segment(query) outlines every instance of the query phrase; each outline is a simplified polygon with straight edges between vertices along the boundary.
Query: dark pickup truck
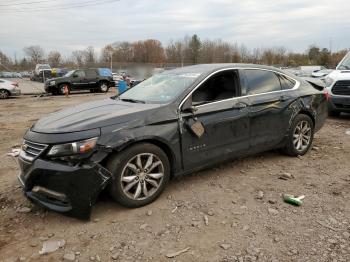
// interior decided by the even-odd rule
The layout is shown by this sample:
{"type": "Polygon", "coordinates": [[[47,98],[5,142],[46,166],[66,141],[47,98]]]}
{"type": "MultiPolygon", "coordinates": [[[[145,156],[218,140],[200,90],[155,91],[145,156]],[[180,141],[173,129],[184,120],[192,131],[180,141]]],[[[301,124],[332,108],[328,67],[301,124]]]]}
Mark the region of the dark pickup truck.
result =
{"type": "Polygon", "coordinates": [[[113,80],[112,74],[109,69],[101,68],[95,69],[80,69],[69,71],[65,76],[50,79],[45,82],[45,91],[54,95],[65,94],[65,88],[67,86],[68,92],[76,90],[89,90],[92,92],[108,92],[109,88],[115,86],[115,82],[113,80]]]}

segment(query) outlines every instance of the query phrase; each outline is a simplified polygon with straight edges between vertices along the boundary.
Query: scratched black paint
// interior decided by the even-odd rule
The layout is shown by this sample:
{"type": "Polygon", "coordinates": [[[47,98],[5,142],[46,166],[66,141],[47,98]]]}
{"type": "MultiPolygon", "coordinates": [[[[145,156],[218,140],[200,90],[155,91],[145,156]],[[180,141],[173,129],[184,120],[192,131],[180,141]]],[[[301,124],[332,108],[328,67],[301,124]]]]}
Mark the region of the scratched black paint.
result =
{"type": "Polygon", "coordinates": [[[165,151],[170,161],[173,175],[186,174],[224,160],[283,146],[285,137],[294,117],[301,112],[309,115],[314,120],[316,132],[322,127],[327,115],[327,104],[322,92],[303,80],[291,75],[301,83],[297,90],[283,91],[283,98],[279,92],[255,96],[246,96],[247,87],[243,69],[251,67],[287,74],[274,68],[239,64],[221,64],[219,65],[203,65],[181,68],[176,71],[186,73],[200,73],[198,79],[176,99],[166,104],[147,104],[125,102],[114,98],[82,104],[50,115],[41,119],[25,133],[24,140],[51,145],[76,141],[98,136],[98,144],[95,151],[88,157],[76,163],[53,160],[43,154],[31,164],[20,159],[21,173],[19,177],[24,187],[25,195],[33,201],[47,208],[73,216],[85,219],[90,217],[91,209],[99,194],[110,182],[113,176],[103,165],[111,152],[121,152],[132,144],[142,141],[154,143],[165,151]],[[202,107],[198,107],[196,111],[182,110],[179,106],[183,99],[202,81],[213,72],[237,67],[240,74],[240,88],[239,92],[242,96],[233,100],[227,100],[202,107]],[[32,192],[33,186],[41,186],[65,194],[67,200],[62,202],[45,198],[32,192]],[[195,136],[188,127],[189,120],[203,123],[205,131],[201,137],[195,136]],[[242,103],[248,106],[241,107],[242,103]]]}

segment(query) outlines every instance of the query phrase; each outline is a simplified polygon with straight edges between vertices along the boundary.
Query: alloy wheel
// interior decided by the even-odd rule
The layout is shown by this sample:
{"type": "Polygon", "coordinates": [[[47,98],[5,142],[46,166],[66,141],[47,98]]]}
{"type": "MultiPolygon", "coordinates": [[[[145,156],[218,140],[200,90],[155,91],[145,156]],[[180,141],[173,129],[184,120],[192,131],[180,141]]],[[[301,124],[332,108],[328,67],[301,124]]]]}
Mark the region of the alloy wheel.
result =
{"type": "Polygon", "coordinates": [[[312,129],[309,122],[307,121],[300,121],[295,128],[293,135],[293,144],[295,148],[298,152],[301,152],[305,150],[309,146],[311,139],[312,133],[312,129]]]}
{"type": "Polygon", "coordinates": [[[100,85],[100,90],[103,92],[107,92],[108,91],[108,87],[107,84],[103,83],[100,85]]]}
{"type": "Polygon", "coordinates": [[[8,92],[4,90],[0,90],[0,99],[4,99],[8,98],[8,92]]]}
{"type": "Polygon", "coordinates": [[[149,153],[143,153],[135,156],[129,160],[123,169],[121,177],[121,184],[124,194],[129,198],[133,200],[143,200],[148,198],[154,194],[158,190],[161,185],[163,181],[164,173],[164,166],[162,162],[155,154],[149,153]]]}

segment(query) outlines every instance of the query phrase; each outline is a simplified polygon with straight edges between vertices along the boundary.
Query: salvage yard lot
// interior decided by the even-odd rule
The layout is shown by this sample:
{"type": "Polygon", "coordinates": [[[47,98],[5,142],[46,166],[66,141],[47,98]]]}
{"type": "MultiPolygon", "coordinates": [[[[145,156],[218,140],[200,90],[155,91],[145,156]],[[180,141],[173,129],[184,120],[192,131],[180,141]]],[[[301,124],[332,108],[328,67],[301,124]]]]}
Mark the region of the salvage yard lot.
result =
{"type": "MultiPolygon", "coordinates": [[[[194,174],[173,179],[158,200],[147,206],[137,209],[127,209],[116,204],[104,193],[94,207],[91,222],[81,221],[52,212],[46,211],[29,203],[24,197],[18,185],[17,178],[19,170],[14,160],[5,154],[14,146],[20,144],[24,132],[39,118],[47,114],[79,103],[108,97],[110,94],[75,94],[68,97],[42,97],[24,96],[0,102],[0,261],[15,261],[21,257],[34,261],[54,261],[61,260],[65,254],[71,254],[80,261],[98,260],[105,261],[119,260],[126,261],[204,261],[350,261],[350,135],[345,134],[350,127],[350,114],[328,119],[323,129],[315,135],[314,148],[305,156],[298,158],[289,157],[273,151],[242,159],[238,159],[194,174]],[[43,242],[48,239],[65,241],[64,247],[48,255],[39,255],[43,242]],[[296,207],[283,203],[281,196],[284,193],[306,196],[303,206],[296,207]],[[294,178],[284,180],[278,178],[285,173],[291,174],[294,178]],[[182,250],[186,251],[171,259],[167,255],[182,250]]],[[[34,83],[37,87],[43,84],[34,83]]]]}

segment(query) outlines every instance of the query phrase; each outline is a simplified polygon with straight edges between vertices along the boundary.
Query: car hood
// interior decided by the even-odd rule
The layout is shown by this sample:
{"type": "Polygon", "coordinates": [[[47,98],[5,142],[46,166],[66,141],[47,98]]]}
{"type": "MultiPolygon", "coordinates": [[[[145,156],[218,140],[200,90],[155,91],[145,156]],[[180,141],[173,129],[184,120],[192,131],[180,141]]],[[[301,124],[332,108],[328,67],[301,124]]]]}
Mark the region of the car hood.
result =
{"type": "Polygon", "coordinates": [[[340,80],[350,80],[350,70],[334,70],[333,72],[328,75],[330,77],[337,81],[340,80]]]}
{"type": "Polygon", "coordinates": [[[134,121],[138,119],[144,119],[160,107],[158,104],[145,104],[124,102],[119,100],[109,99],[100,100],[92,102],[84,103],[74,107],[52,113],[47,116],[42,118],[35,123],[31,130],[35,132],[44,133],[61,133],[78,132],[102,127],[112,125],[134,121]]]}

